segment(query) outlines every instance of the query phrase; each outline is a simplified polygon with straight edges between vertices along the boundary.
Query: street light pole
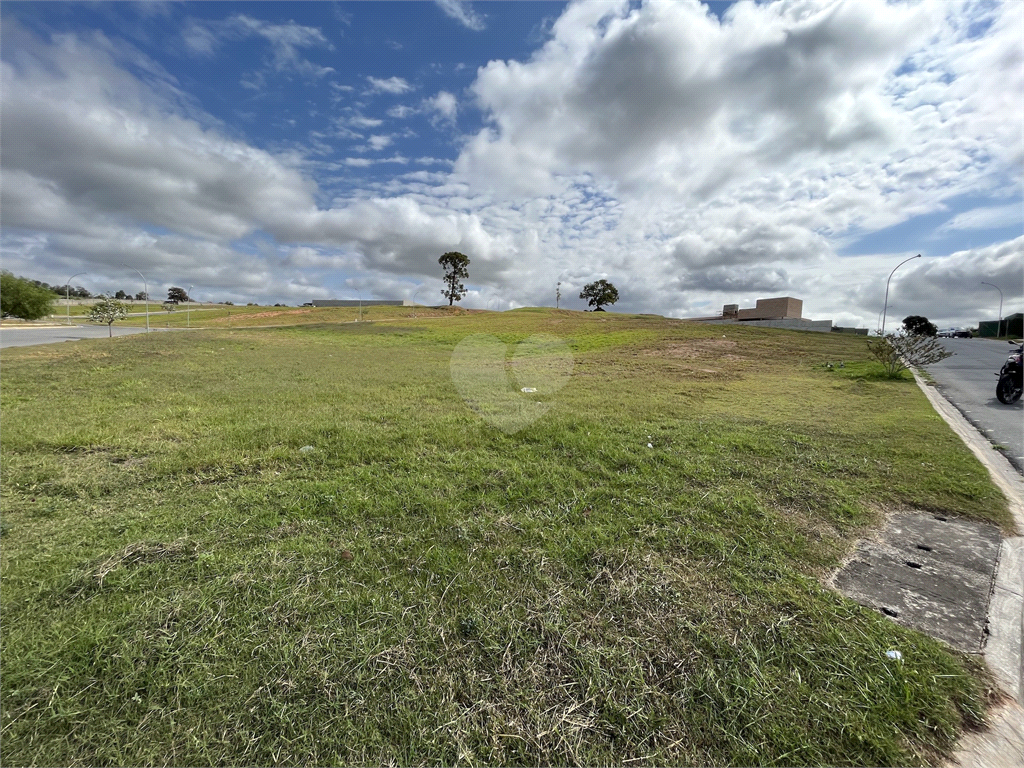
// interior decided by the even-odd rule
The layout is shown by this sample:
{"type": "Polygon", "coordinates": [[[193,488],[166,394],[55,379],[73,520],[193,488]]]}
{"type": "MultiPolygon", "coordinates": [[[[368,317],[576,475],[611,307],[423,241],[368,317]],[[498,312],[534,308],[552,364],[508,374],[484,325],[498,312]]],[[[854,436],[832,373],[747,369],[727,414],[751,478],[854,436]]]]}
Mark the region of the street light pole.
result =
{"type": "Polygon", "coordinates": [[[1000,299],[998,320],[997,329],[997,338],[1001,337],[1002,335],[1001,331],[1002,327],[1002,301],[1003,299],[1001,289],[997,286],[993,284],[986,282],[982,281],[981,284],[984,285],[988,285],[995,288],[999,291],[1000,299]]]}
{"type": "Polygon", "coordinates": [[[192,290],[194,286],[190,285],[188,290],[187,297],[187,327],[190,328],[190,316],[191,294],[192,290]]]}
{"type": "Polygon", "coordinates": [[[121,265],[136,272],[143,279],[146,305],[146,324],[147,334],[150,330],[149,301],[148,292],[148,283],[144,275],[138,270],[127,265],[122,262],[121,265]]]}
{"type": "Polygon", "coordinates": [[[69,294],[70,290],[70,283],[75,277],[80,276],[87,274],[88,273],[78,273],[69,278],[66,284],[66,324],[70,327],[70,298],[69,294]]]}
{"type": "Polygon", "coordinates": [[[920,253],[903,261],[894,268],[887,279],[885,301],[883,309],[882,324],[880,335],[884,337],[885,326],[887,310],[887,302],[889,290],[889,283],[896,270],[905,263],[914,259],[922,257],[920,253]]]}
{"type": "Polygon", "coordinates": [[[422,285],[415,290],[412,297],[413,311],[413,317],[415,318],[417,317],[416,310],[416,304],[415,300],[418,293],[418,291],[422,289],[422,285]]]}

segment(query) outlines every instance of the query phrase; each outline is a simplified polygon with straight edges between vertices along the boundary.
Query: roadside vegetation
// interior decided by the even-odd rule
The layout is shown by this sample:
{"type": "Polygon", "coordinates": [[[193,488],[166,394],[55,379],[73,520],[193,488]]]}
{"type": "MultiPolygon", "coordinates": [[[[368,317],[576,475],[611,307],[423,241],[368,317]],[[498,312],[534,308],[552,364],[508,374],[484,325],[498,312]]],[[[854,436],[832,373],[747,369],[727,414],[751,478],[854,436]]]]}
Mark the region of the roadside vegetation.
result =
{"type": "Polygon", "coordinates": [[[4,764],[564,764],[923,765],[949,753],[960,730],[981,723],[988,688],[972,659],[840,597],[824,581],[856,541],[890,509],[919,508],[1012,526],[1003,497],[910,380],[885,380],[860,337],[693,324],[654,317],[538,309],[500,313],[374,307],[362,324],[350,308],[246,319],[254,324],[308,323],[267,329],[237,327],[5,350],[2,376],[2,691],[0,756],[4,764]],[[572,379],[557,395],[529,395],[554,405],[541,420],[513,435],[491,428],[458,397],[448,365],[455,345],[472,332],[493,334],[510,345],[539,332],[563,338],[576,360],[572,379]]]}
{"type": "Polygon", "coordinates": [[[4,269],[0,274],[0,315],[4,318],[10,317],[25,320],[35,320],[45,316],[51,312],[56,298],[51,291],[37,285],[32,281],[15,275],[4,269]]]}

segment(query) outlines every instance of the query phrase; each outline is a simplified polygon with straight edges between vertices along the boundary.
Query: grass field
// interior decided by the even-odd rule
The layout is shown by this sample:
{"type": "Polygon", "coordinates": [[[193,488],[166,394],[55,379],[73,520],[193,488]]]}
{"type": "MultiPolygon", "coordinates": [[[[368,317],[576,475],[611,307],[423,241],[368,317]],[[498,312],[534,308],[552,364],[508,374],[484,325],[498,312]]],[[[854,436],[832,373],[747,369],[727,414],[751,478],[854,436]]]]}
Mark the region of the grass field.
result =
{"type": "Polygon", "coordinates": [[[986,681],[976,662],[836,595],[822,583],[859,536],[891,509],[913,507],[1012,525],[1003,500],[981,467],[930,407],[912,381],[880,381],[860,337],[691,324],[654,317],[532,310],[409,317],[407,308],[379,308],[378,322],[355,323],[339,309],[329,322],[268,329],[216,329],[4,350],[2,377],[2,757],[3,764],[496,764],[911,765],[932,762],[984,716],[986,681]],[[542,332],[565,340],[576,367],[561,391],[528,396],[551,407],[534,424],[512,435],[487,425],[457,395],[448,367],[456,343],[471,333],[492,333],[508,344],[542,332]]]}

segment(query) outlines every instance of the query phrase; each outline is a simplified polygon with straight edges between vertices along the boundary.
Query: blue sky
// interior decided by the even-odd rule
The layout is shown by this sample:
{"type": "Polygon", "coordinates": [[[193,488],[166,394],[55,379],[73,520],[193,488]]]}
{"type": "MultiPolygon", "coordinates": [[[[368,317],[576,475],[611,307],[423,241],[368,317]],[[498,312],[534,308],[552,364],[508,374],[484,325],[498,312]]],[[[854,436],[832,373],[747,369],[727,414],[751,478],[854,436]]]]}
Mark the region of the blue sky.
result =
{"type": "Polygon", "coordinates": [[[967,325],[994,314],[986,280],[1001,285],[1007,311],[1020,310],[1024,291],[1024,38],[1019,5],[984,2],[655,3],[443,2],[287,3],[3,3],[3,15],[2,252],[4,269],[59,284],[78,271],[91,291],[137,290],[129,265],[147,272],[155,296],[171,285],[192,286],[198,298],[297,304],[315,298],[365,296],[440,301],[440,254],[458,249],[471,257],[468,305],[496,309],[553,303],[555,282],[562,281],[565,306],[583,308],[576,295],[586,282],[605,277],[620,287],[619,309],[687,317],[777,294],[802,297],[806,316],[874,328],[889,270],[909,254],[924,253],[895,277],[891,314],[924,314],[944,325],[967,325]]]}

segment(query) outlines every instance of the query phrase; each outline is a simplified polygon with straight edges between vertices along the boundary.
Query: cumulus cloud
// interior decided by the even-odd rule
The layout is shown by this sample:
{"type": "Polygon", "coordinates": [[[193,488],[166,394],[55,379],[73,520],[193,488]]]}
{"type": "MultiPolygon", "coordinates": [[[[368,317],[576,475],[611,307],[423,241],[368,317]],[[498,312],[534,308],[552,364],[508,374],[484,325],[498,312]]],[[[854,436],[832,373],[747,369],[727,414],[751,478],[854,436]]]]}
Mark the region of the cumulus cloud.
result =
{"type": "Polygon", "coordinates": [[[442,90],[434,96],[424,100],[423,105],[425,109],[436,117],[451,122],[456,120],[458,109],[458,103],[456,98],[453,94],[442,90]]]}
{"type": "Polygon", "coordinates": [[[436,5],[448,16],[460,22],[464,26],[475,31],[482,31],[485,27],[485,23],[483,18],[472,8],[471,3],[466,0],[435,0],[436,5]]]}
{"type": "MultiPolygon", "coordinates": [[[[170,281],[193,275],[268,299],[283,284],[289,297],[323,296],[335,268],[376,291],[407,292],[415,283],[436,281],[438,254],[459,249],[472,257],[470,305],[495,308],[551,303],[557,280],[567,298],[601,276],[620,287],[620,309],[692,316],[782,293],[803,298],[805,314],[874,328],[889,270],[910,252],[844,256],[844,247],[864,235],[951,207],[958,199],[994,200],[948,220],[944,231],[978,230],[1020,223],[1021,180],[1024,80],[1019,22],[1013,5],[860,2],[738,3],[720,20],[697,3],[583,3],[568,6],[532,57],[482,66],[468,92],[485,117],[484,128],[459,140],[459,159],[388,157],[305,158],[255,148],[200,112],[167,74],[134,62],[128,49],[84,35],[40,40],[25,32],[12,48],[4,28],[2,222],[5,263],[37,265],[32,276],[58,282],[84,264],[105,268],[127,259],[170,281]],[[327,180],[341,177],[344,192],[334,193],[327,180]]],[[[1002,284],[1007,303],[1021,300],[1022,237],[952,254],[929,253],[897,274],[889,301],[892,315],[923,314],[945,326],[976,320],[991,302],[980,280],[1002,284]]],[[[381,153],[395,138],[355,105],[339,110],[333,133],[381,153]]],[[[266,39],[286,70],[290,53],[325,44],[306,31],[290,36],[235,18],[236,29],[266,39]]],[[[387,117],[398,119],[419,113],[454,122],[461,106],[453,93],[442,91],[414,106],[395,105],[387,117]]],[[[216,32],[212,38],[192,29],[194,53],[215,54],[227,27],[198,27],[216,32]]],[[[407,94],[413,85],[396,77],[366,80],[374,93],[407,94]]]]}

